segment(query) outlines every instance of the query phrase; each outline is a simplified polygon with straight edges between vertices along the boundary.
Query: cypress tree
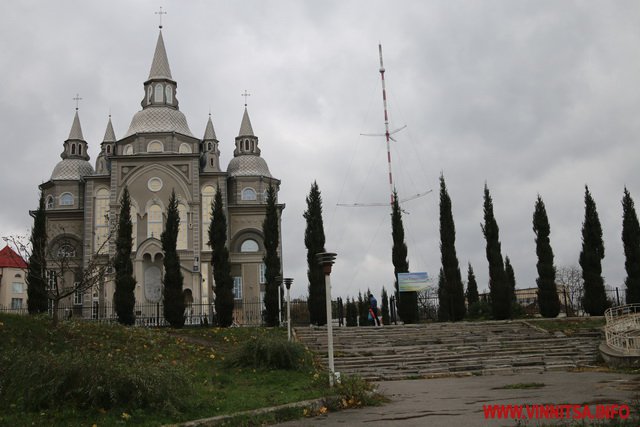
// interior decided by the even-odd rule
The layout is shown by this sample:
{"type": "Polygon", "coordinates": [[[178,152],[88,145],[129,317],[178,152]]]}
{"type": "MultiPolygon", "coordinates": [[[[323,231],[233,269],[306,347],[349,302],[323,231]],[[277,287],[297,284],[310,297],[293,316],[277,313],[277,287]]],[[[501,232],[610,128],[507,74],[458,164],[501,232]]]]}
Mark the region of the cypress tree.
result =
{"type": "Polygon", "coordinates": [[[455,226],[452,214],[452,204],[446,186],[443,174],[440,174],[440,242],[442,270],[449,300],[448,302],[449,320],[454,321],[462,320],[466,313],[466,309],[464,297],[464,289],[461,277],[460,269],[455,247],[455,226]]]}
{"type": "Polygon", "coordinates": [[[390,325],[390,318],[389,301],[388,294],[385,287],[383,287],[381,293],[381,302],[382,324],[385,325],[390,325]]]}
{"type": "Polygon", "coordinates": [[[307,274],[309,282],[309,290],[308,307],[310,315],[310,322],[318,326],[325,325],[327,321],[325,279],[322,267],[318,263],[316,254],[325,252],[325,239],[322,215],[322,202],[320,190],[315,180],[311,187],[309,194],[306,199],[307,205],[307,209],[303,215],[306,221],[305,240],[305,245],[307,249],[307,274]]]}
{"type": "Polygon", "coordinates": [[[475,275],[472,267],[470,263],[468,265],[468,279],[466,296],[468,305],[471,306],[471,305],[479,302],[479,297],[475,275]]]}
{"type": "Polygon", "coordinates": [[[595,202],[592,197],[587,186],[585,186],[585,217],[582,229],[582,250],[580,254],[579,261],[582,271],[582,275],[584,283],[583,306],[586,312],[593,316],[601,316],[609,305],[606,297],[602,273],[601,260],[605,257],[604,244],[602,238],[602,230],[597,211],[595,202]]]}
{"type": "Polygon", "coordinates": [[[438,281],[438,305],[437,316],[439,322],[447,322],[451,320],[451,313],[450,296],[448,292],[448,287],[445,278],[444,273],[442,267],[439,272],[438,281]]]}
{"type": "Polygon", "coordinates": [[[486,255],[489,266],[489,283],[492,313],[494,318],[498,320],[507,319],[511,317],[511,303],[501,250],[501,245],[499,239],[499,229],[494,216],[492,199],[488,187],[485,182],[484,191],[484,225],[481,225],[482,231],[486,240],[486,255]]]}
{"type": "Polygon", "coordinates": [[[132,223],[130,215],[130,207],[131,203],[128,189],[125,185],[121,199],[121,205],[120,210],[116,244],[116,252],[114,262],[115,276],[115,284],[114,303],[119,323],[126,325],[132,325],[135,320],[134,312],[135,300],[134,290],[135,290],[136,281],[133,275],[133,266],[131,258],[132,246],[132,223]]]}
{"type": "Polygon", "coordinates": [[[355,299],[351,299],[347,298],[346,311],[346,326],[351,327],[357,326],[357,320],[358,316],[356,304],[355,299]]]}
{"type": "Polygon", "coordinates": [[[234,286],[229,259],[229,252],[227,246],[227,227],[226,218],[223,207],[222,193],[218,186],[212,205],[212,219],[208,231],[209,241],[208,243],[212,249],[212,257],[211,261],[215,285],[215,300],[216,322],[219,327],[228,327],[232,325],[233,321],[234,298],[233,291],[234,286]]]}
{"type": "Polygon", "coordinates": [[[358,297],[358,312],[359,322],[360,326],[365,326],[369,325],[368,314],[369,304],[367,298],[363,298],[362,292],[359,292],[358,297]]]}
{"type": "Polygon", "coordinates": [[[553,252],[550,243],[550,227],[544,203],[540,195],[538,195],[533,216],[533,230],[535,234],[536,252],[538,260],[536,266],[538,274],[537,283],[538,290],[537,291],[538,303],[541,315],[547,318],[554,318],[560,313],[560,303],[555,282],[556,270],[553,262],[554,258],[553,252]]]}
{"type": "Polygon", "coordinates": [[[30,240],[32,251],[29,257],[26,277],[27,287],[27,299],[28,310],[30,314],[34,314],[46,312],[48,308],[48,297],[46,287],[46,254],[47,240],[44,193],[40,193],[38,208],[33,215],[34,223],[31,232],[30,240]]]}
{"type": "Polygon", "coordinates": [[[625,186],[622,203],[623,209],[623,219],[622,238],[625,255],[625,268],[627,275],[625,280],[626,294],[626,304],[636,303],[640,303],[640,227],[633,199],[625,186]]]}
{"type": "Polygon", "coordinates": [[[277,277],[281,275],[281,262],[278,254],[279,238],[279,233],[278,212],[276,202],[276,192],[274,187],[270,185],[267,191],[267,200],[266,215],[263,224],[263,230],[265,251],[265,255],[263,259],[266,267],[265,273],[266,283],[265,295],[264,299],[266,310],[266,326],[279,326],[279,317],[278,294],[280,287],[277,277]]]}
{"type": "Polygon", "coordinates": [[[398,302],[398,314],[405,324],[416,323],[418,319],[417,291],[399,293],[398,277],[398,273],[404,273],[409,272],[409,264],[407,258],[408,251],[405,242],[402,215],[399,205],[395,189],[393,194],[392,217],[392,238],[393,242],[392,253],[392,261],[394,266],[394,270],[396,297],[398,302]]]}
{"type": "Polygon", "coordinates": [[[505,258],[505,275],[507,283],[507,287],[509,294],[509,300],[513,303],[517,302],[516,296],[515,292],[516,286],[515,274],[509,258],[507,255],[505,258]]]}
{"type": "Polygon", "coordinates": [[[184,315],[185,307],[183,292],[183,277],[180,267],[180,260],[177,250],[177,239],[179,230],[180,220],[178,209],[178,202],[175,194],[175,190],[172,191],[167,210],[167,216],[165,228],[161,236],[162,247],[164,252],[164,268],[165,272],[163,294],[164,312],[164,316],[171,326],[175,328],[181,328],[184,324],[185,319],[184,315]]]}

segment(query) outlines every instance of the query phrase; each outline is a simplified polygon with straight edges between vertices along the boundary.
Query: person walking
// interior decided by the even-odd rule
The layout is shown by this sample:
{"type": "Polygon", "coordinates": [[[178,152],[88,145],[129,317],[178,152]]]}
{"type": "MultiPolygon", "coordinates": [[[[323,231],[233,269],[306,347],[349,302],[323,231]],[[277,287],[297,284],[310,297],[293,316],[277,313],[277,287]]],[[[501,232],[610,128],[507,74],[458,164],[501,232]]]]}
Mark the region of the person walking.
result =
{"type": "Polygon", "coordinates": [[[378,317],[378,314],[377,301],[374,296],[370,292],[369,295],[369,302],[370,306],[369,310],[369,314],[371,318],[372,324],[374,326],[380,326],[380,321],[378,317]]]}

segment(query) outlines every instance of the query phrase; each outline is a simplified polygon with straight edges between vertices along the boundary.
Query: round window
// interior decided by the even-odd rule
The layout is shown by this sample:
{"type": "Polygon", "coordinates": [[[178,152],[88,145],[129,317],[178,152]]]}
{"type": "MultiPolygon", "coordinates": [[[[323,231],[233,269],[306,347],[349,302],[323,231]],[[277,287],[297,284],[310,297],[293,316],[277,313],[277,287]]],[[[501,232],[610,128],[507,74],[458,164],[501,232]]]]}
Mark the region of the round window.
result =
{"type": "Polygon", "coordinates": [[[163,186],[163,183],[161,179],[157,177],[152,177],[154,178],[150,178],[148,182],[148,186],[149,190],[153,192],[157,192],[161,190],[163,186]]]}

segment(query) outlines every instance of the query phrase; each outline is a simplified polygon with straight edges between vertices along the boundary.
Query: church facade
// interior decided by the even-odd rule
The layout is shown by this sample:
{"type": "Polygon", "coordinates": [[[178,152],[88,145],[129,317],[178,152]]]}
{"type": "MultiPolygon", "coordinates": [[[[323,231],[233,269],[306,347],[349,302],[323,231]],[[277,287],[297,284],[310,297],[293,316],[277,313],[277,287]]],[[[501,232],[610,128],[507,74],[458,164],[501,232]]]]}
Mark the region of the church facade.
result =
{"type": "MultiPolygon", "coordinates": [[[[143,86],[141,110],[134,114],[127,132],[118,139],[109,117],[95,168],[91,164],[77,109],[68,138],[63,143],[62,159],[55,167],[48,181],[39,186],[45,198],[49,258],[64,256],[75,259],[78,271],[59,272],[69,284],[92,262],[108,263],[115,255],[115,227],[125,186],[130,191],[134,273],[137,283],[135,291],[137,317],[150,316],[162,299],[163,253],[160,239],[166,219],[166,210],[172,189],[179,200],[180,227],[177,244],[184,281],[184,301],[202,314],[210,313],[213,302],[214,288],[208,232],[214,195],[219,188],[223,196],[228,227],[227,234],[236,303],[236,320],[245,324],[259,321],[263,289],[264,285],[264,248],[262,226],[266,210],[266,191],[271,184],[278,191],[281,182],[272,176],[258,146],[258,137],[254,135],[246,104],[235,143],[234,156],[224,172],[220,166],[220,145],[210,116],[201,139],[193,135],[183,113],[179,110],[177,83],[172,76],[162,34],[160,29],[149,75],[143,86]],[[242,301],[252,301],[251,308],[242,307],[242,301]]],[[[111,269],[103,282],[84,292],[71,296],[68,303],[84,316],[104,317],[113,301],[115,277],[111,269]]],[[[285,205],[279,204],[280,213],[285,205]]]]}

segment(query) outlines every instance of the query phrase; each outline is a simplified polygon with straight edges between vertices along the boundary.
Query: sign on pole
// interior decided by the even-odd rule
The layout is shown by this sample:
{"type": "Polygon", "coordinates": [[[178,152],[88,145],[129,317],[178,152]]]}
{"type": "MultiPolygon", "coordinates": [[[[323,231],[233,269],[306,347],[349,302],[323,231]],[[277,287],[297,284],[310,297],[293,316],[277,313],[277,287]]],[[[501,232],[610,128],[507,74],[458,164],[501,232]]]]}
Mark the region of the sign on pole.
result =
{"type": "Polygon", "coordinates": [[[416,272],[412,273],[398,273],[398,284],[400,292],[410,292],[419,291],[423,289],[427,288],[429,279],[427,272],[416,272]]]}

